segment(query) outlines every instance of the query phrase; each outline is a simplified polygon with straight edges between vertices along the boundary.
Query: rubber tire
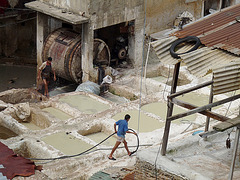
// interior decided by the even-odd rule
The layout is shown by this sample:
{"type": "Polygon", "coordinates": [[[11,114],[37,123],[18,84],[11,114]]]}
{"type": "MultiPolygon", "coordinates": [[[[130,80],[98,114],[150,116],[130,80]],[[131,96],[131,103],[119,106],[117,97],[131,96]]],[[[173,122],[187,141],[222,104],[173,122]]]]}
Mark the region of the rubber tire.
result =
{"type": "Polygon", "coordinates": [[[179,55],[188,53],[197,49],[201,44],[201,42],[199,38],[195,36],[187,36],[187,37],[179,39],[174,42],[173,43],[170,48],[170,53],[172,57],[179,59],[180,57],[179,55]],[[180,44],[184,42],[191,42],[194,41],[196,42],[193,48],[192,48],[186,52],[181,53],[177,53],[175,52],[175,48],[180,44]]]}

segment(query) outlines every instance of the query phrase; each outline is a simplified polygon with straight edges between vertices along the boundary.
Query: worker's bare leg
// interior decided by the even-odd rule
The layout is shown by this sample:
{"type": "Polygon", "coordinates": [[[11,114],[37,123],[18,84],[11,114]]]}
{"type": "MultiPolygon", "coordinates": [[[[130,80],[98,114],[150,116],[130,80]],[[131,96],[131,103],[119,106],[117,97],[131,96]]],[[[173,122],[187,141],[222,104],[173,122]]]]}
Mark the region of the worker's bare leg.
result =
{"type": "Polygon", "coordinates": [[[124,145],[124,146],[129,156],[131,153],[128,148],[126,140],[123,141],[124,145]]]}
{"type": "Polygon", "coordinates": [[[122,142],[116,141],[115,145],[112,150],[109,156],[109,158],[112,158],[113,153],[114,153],[117,148],[121,143],[122,142]]]}
{"type": "Polygon", "coordinates": [[[48,84],[46,80],[47,79],[43,79],[44,87],[45,85],[44,95],[48,97],[49,96],[48,89],[48,84]]]}

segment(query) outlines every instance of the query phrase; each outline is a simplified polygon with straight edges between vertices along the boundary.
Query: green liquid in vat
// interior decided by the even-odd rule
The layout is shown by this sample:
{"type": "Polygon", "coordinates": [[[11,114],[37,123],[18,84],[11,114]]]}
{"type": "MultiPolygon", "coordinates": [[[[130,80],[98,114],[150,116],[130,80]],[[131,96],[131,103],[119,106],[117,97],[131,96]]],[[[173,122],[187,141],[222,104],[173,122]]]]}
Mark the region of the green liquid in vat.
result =
{"type": "Polygon", "coordinates": [[[114,119],[117,121],[124,118],[125,115],[128,114],[132,117],[131,118],[128,123],[128,127],[137,131],[138,129],[138,124],[139,124],[139,128],[139,132],[150,132],[163,127],[164,125],[164,123],[163,122],[159,122],[159,120],[152,118],[148,116],[141,112],[140,115],[139,123],[138,122],[138,119],[139,111],[135,110],[131,110],[131,111],[122,112],[115,115],[113,118],[114,119]]]}
{"type": "MultiPolygon", "coordinates": [[[[87,137],[97,143],[101,142],[103,140],[109,136],[109,135],[106,134],[102,132],[100,132],[96,133],[90,134],[85,137],[87,137]]],[[[116,142],[117,138],[115,136],[111,136],[111,137],[101,144],[101,145],[110,146],[114,146],[116,142]]]]}
{"type": "Polygon", "coordinates": [[[49,108],[45,108],[41,110],[46,111],[51,114],[55,117],[61,120],[66,120],[71,118],[73,117],[69,115],[58,109],[51,107],[47,107],[49,108]]]}
{"type": "Polygon", "coordinates": [[[61,97],[59,101],[64,102],[75,108],[79,109],[80,111],[85,113],[88,114],[94,114],[100,112],[101,112],[108,109],[109,107],[109,105],[104,104],[91,98],[87,96],[81,95],[74,95],[70,96],[67,96],[61,97]]]}
{"type": "Polygon", "coordinates": [[[159,82],[166,83],[167,82],[167,78],[162,76],[156,76],[158,77],[154,77],[150,78],[152,79],[159,82]]]}
{"type": "Polygon", "coordinates": [[[59,132],[61,133],[56,133],[42,138],[42,141],[52,146],[56,149],[60,150],[62,152],[67,155],[71,155],[78,154],[84,151],[85,151],[93,146],[71,135],[64,132],[59,132]]]}
{"type": "MultiPolygon", "coordinates": [[[[147,112],[153,113],[154,114],[162,118],[162,120],[166,121],[167,111],[167,104],[160,102],[154,102],[156,103],[152,103],[142,106],[142,108],[141,109],[147,112]]],[[[187,116],[183,118],[172,121],[174,123],[180,123],[180,121],[184,119],[185,120],[194,121],[196,118],[196,114],[192,114],[194,115],[187,116]]],[[[185,110],[179,107],[178,107],[175,105],[173,109],[173,115],[179,114],[185,112],[186,112],[187,109],[185,110]]]]}
{"type": "Polygon", "coordinates": [[[22,122],[21,124],[28,128],[28,129],[33,130],[40,130],[43,129],[33,123],[31,122],[22,122]]]}

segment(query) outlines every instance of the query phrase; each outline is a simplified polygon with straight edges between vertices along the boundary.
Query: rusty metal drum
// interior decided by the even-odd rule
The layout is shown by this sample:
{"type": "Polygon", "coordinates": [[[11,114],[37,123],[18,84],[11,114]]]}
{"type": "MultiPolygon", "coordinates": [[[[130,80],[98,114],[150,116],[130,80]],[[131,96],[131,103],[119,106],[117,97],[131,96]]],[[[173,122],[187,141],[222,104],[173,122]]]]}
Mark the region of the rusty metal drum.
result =
{"type": "MultiPolygon", "coordinates": [[[[52,32],[46,39],[43,46],[42,57],[44,62],[48,57],[52,57],[52,66],[56,73],[56,75],[65,79],[78,83],[82,83],[82,68],[81,63],[82,65],[81,54],[81,35],[73,30],[64,28],[60,28],[52,32]]],[[[103,64],[108,66],[110,63],[110,51],[106,43],[99,39],[94,39],[93,62],[94,65],[103,65],[103,64]]]]}

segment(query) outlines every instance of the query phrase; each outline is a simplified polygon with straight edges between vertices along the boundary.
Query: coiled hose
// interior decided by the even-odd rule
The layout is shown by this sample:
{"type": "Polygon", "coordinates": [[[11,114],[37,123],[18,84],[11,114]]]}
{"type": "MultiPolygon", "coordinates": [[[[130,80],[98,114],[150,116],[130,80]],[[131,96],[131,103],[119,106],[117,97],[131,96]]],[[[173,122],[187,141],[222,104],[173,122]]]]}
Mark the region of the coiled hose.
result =
{"type": "MultiPolygon", "coordinates": [[[[51,158],[27,158],[25,159],[34,160],[54,160],[63,159],[75,157],[83,155],[90,151],[104,142],[108,139],[115,134],[117,133],[115,132],[113,133],[103,140],[94,146],[78,154],[73,155],[59,156],[61,157],[51,158]]],[[[132,131],[134,134],[135,132],[135,134],[137,138],[137,143],[136,150],[132,152],[131,151],[131,155],[137,152],[137,151],[139,147],[139,138],[136,132],[132,129],[128,129],[128,131],[132,131]]]]}

